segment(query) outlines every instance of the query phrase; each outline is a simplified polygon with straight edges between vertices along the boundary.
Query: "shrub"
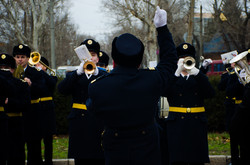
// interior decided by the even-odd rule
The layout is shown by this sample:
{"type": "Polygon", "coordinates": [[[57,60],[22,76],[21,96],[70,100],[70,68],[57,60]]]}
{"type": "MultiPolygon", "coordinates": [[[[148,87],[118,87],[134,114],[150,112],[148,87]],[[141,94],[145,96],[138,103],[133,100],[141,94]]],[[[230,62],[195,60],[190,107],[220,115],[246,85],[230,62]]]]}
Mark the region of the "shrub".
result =
{"type": "Polygon", "coordinates": [[[213,98],[207,99],[205,101],[205,106],[207,114],[208,120],[208,130],[211,131],[217,131],[222,132],[220,131],[225,131],[225,106],[224,108],[225,92],[223,91],[219,91],[217,87],[220,81],[220,76],[211,76],[210,75],[209,80],[215,91],[215,95],[213,98]]]}

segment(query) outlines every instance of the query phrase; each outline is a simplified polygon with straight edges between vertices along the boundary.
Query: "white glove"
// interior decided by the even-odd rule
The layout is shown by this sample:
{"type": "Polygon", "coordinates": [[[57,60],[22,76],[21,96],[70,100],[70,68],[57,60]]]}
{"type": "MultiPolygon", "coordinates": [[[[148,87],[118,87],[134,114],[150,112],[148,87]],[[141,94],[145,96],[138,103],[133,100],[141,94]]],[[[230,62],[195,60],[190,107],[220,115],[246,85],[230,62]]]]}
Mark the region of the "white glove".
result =
{"type": "Polygon", "coordinates": [[[76,72],[77,72],[77,75],[80,75],[84,73],[84,69],[83,68],[85,62],[82,62],[79,66],[76,72]]]}
{"type": "Polygon", "coordinates": [[[98,67],[97,66],[93,74],[95,76],[97,76],[99,72],[99,71],[98,67]]]}
{"type": "Polygon", "coordinates": [[[158,5],[157,7],[154,18],[154,23],[156,28],[164,26],[167,24],[167,12],[165,10],[161,9],[160,8],[158,5]]]}
{"type": "Polygon", "coordinates": [[[178,64],[178,67],[175,73],[175,76],[179,77],[182,71],[186,69],[184,68],[183,64],[184,58],[180,58],[178,61],[177,66],[178,64]]]}
{"type": "Polygon", "coordinates": [[[198,69],[195,67],[191,68],[193,69],[187,70],[187,71],[189,75],[194,75],[195,76],[199,73],[199,69],[198,69]]]}
{"type": "Polygon", "coordinates": [[[212,59],[205,59],[202,64],[202,66],[206,69],[208,65],[211,65],[209,64],[213,63],[212,59]]]}

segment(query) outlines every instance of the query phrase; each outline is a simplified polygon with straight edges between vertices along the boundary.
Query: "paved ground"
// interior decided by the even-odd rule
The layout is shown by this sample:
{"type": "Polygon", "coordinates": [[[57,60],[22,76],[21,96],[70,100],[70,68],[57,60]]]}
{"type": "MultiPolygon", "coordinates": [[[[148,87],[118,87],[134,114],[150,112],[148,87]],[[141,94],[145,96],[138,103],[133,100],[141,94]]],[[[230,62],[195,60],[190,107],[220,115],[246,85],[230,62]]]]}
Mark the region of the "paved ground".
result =
{"type": "MultiPolygon", "coordinates": [[[[220,155],[212,155],[214,156],[210,156],[210,163],[206,164],[207,165],[228,165],[228,164],[230,160],[230,156],[220,155]]],[[[55,165],[74,165],[74,160],[72,159],[55,159],[53,160],[54,164],[55,165]]]]}

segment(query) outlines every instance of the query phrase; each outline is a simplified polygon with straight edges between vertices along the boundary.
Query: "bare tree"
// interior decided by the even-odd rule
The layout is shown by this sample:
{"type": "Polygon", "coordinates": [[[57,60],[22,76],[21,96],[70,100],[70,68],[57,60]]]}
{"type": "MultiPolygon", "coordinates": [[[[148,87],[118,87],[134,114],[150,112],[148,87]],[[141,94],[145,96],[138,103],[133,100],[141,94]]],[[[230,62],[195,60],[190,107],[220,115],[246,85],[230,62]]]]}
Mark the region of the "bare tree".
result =
{"type": "Polygon", "coordinates": [[[0,0],[0,4],[3,9],[1,15],[3,16],[1,17],[11,29],[10,31],[14,32],[15,36],[20,43],[25,43],[27,44],[35,50],[38,50],[38,39],[41,34],[41,30],[42,26],[46,23],[48,16],[49,0],[31,0],[27,1],[19,0],[0,0]]]}
{"type": "Polygon", "coordinates": [[[167,11],[168,15],[168,26],[173,34],[174,40],[178,43],[183,42],[183,35],[187,30],[187,11],[188,9],[184,0],[178,0],[180,1],[172,0],[123,0],[125,1],[117,0],[103,0],[102,2],[103,8],[107,10],[105,11],[112,16],[114,16],[116,21],[115,21],[113,26],[119,27],[117,31],[117,35],[124,32],[128,32],[133,34],[140,38],[143,42],[145,46],[145,50],[144,65],[147,66],[149,61],[154,61],[158,59],[156,55],[157,51],[157,47],[156,32],[155,27],[153,23],[153,19],[155,12],[157,6],[159,6],[167,11]]]}
{"type": "Polygon", "coordinates": [[[214,10],[214,19],[213,24],[210,24],[210,36],[216,32],[219,32],[222,37],[223,37],[224,43],[229,51],[236,49],[241,52],[242,51],[248,49],[250,46],[250,38],[249,29],[250,25],[249,18],[250,20],[249,4],[249,0],[237,1],[239,0],[221,0],[223,1],[214,0],[213,8],[214,10]],[[226,20],[219,19],[222,12],[226,16],[226,20]]]}

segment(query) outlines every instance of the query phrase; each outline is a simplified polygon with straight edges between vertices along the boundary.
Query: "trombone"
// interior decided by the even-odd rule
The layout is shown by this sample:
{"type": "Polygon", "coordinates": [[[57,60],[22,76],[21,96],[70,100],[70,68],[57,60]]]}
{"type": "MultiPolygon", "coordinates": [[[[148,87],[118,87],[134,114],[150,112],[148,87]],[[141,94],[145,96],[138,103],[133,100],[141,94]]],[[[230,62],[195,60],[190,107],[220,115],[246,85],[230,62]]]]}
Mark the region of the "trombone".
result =
{"type": "Polygon", "coordinates": [[[38,63],[42,64],[44,66],[48,69],[49,69],[50,72],[52,76],[55,76],[56,75],[55,71],[41,61],[41,57],[40,53],[36,52],[31,52],[29,62],[29,64],[33,66],[37,64],[38,63]]]}

